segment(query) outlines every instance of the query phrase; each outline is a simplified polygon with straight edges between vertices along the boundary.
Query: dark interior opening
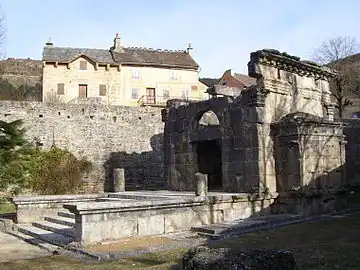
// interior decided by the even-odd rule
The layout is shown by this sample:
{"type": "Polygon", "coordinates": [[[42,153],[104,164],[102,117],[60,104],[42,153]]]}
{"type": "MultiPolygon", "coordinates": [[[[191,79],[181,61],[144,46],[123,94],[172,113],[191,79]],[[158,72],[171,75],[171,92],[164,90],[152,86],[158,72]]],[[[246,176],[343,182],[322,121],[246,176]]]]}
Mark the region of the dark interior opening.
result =
{"type": "Polygon", "coordinates": [[[197,160],[198,164],[199,172],[208,175],[208,188],[213,191],[222,189],[222,154],[221,142],[220,138],[215,140],[199,141],[196,148],[197,154],[197,160]]]}

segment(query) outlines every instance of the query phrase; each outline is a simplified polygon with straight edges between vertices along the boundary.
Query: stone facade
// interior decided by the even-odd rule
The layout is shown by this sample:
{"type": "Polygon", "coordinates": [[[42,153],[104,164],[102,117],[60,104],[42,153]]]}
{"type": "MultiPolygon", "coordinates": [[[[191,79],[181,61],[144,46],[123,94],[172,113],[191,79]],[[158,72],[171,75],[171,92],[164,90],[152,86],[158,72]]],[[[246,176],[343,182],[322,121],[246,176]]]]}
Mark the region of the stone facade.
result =
{"type": "Polygon", "coordinates": [[[162,188],[164,184],[163,175],[163,124],[161,120],[159,108],[141,107],[103,106],[95,103],[73,104],[47,104],[39,102],[13,102],[1,101],[0,106],[0,120],[11,121],[23,118],[29,141],[37,142],[45,148],[49,148],[54,144],[61,148],[66,148],[77,156],[85,157],[93,163],[93,172],[87,177],[88,191],[96,191],[113,190],[113,168],[125,168],[126,189],[147,188],[162,188]]]}
{"type": "Polygon", "coordinates": [[[321,187],[338,185],[344,181],[345,142],[341,123],[334,122],[333,116],[334,106],[331,102],[328,79],[337,75],[333,71],[320,67],[315,64],[275,50],[261,50],[251,54],[249,65],[249,76],[256,78],[256,84],[245,88],[239,96],[215,98],[197,103],[187,103],[175,100],[168,102],[168,108],[163,111],[165,146],[165,170],[170,188],[176,190],[195,190],[197,172],[208,174],[209,188],[232,192],[251,192],[259,190],[266,190],[271,192],[288,190],[298,186],[316,185],[321,187]],[[206,125],[201,123],[204,112],[210,112],[218,120],[206,125]]]}

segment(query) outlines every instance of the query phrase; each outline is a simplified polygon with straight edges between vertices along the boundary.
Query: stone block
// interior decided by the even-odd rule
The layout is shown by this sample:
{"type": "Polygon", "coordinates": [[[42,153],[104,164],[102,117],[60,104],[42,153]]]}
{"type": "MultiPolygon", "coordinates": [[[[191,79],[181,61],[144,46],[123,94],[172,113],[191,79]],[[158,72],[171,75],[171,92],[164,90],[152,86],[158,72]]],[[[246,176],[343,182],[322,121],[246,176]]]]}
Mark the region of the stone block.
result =
{"type": "Polygon", "coordinates": [[[232,162],[231,163],[231,173],[236,174],[244,174],[245,172],[244,168],[246,165],[244,161],[234,161],[232,162]]]}
{"type": "Polygon", "coordinates": [[[138,236],[144,236],[161,234],[165,233],[165,217],[162,215],[154,215],[156,216],[151,216],[138,219],[138,236]]]}
{"type": "Polygon", "coordinates": [[[85,246],[105,241],[117,240],[123,238],[137,236],[137,219],[117,219],[115,220],[111,220],[96,222],[88,222],[82,223],[82,230],[81,243],[85,246]]]}
{"type": "Polygon", "coordinates": [[[193,226],[197,226],[206,224],[221,223],[224,219],[224,215],[222,211],[206,211],[180,210],[173,214],[165,216],[165,233],[169,233],[178,231],[187,230],[193,226]]]}

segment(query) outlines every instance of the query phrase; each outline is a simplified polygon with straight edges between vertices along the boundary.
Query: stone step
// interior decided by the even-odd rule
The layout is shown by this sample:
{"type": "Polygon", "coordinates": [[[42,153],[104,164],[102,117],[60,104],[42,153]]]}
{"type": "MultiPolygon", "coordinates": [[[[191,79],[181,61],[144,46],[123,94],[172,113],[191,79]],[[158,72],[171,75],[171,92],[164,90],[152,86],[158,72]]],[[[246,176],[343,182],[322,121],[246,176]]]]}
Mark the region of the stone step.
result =
{"type": "Polygon", "coordinates": [[[205,226],[204,225],[200,226],[195,226],[190,229],[194,232],[200,233],[202,235],[214,235],[218,233],[218,231],[224,230],[225,229],[229,227],[229,225],[227,224],[222,224],[224,225],[218,224],[214,224],[205,226]]]}
{"type": "Polygon", "coordinates": [[[108,197],[110,198],[99,198],[95,200],[98,202],[114,201],[117,202],[128,202],[133,200],[130,199],[125,199],[113,197],[113,198],[108,197]]]}
{"type": "Polygon", "coordinates": [[[33,237],[56,246],[63,247],[73,242],[74,242],[74,238],[60,234],[59,234],[52,232],[39,228],[33,226],[28,224],[22,224],[18,226],[18,231],[22,233],[33,237]]]}
{"type": "Polygon", "coordinates": [[[32,225],[38,228],[39,228],[60,234],[71,237],[75,237],[75,228],[64,225],[51,222],[47,221],[42,221],[40,222],[36,222],[32,223],[32,225]]]}
{"type": "Polygon", "coordinates": [[[63,217],[74,219],[75,219],[75,214],[69,212],[61,211],[59,213],[58,211],[58,216],[63,217]]]}
{"type": "Polygon", "coordinates": [[[75,220],[72,218],[64,217],[60,216],[52,217],[48,216],[44,218],[44,220],[50,222],[58,224],[65,225],[71,227],[75,227],[75,220]]]}
{"type": "Polygon", "coordinates": [[[197,233],[202,236],[215,237],[228,234],[235,232],[242,232],[271,225],[275,225],[285,221],[289,221],[301,218],[301,215],[287,215],[289,214],[282,215],[273,215],[263,216],[237,220],[230,222],[220,224],[216,224],[197,226],[192,227],[191,230],[197,233]]]}
{"type": "Polygon", "coordinates": [[[8,232],[8,233],[28,243],[32,245],[38,246],[40,248],[52,253],[52,252],[56,251],[60,253],[61,249],[59,246],[51,244],[42,240],[38,238],[34,238],[33,236],[23,233],[22,232],[17,230],[18,231],[14,231],[8,232]]]}

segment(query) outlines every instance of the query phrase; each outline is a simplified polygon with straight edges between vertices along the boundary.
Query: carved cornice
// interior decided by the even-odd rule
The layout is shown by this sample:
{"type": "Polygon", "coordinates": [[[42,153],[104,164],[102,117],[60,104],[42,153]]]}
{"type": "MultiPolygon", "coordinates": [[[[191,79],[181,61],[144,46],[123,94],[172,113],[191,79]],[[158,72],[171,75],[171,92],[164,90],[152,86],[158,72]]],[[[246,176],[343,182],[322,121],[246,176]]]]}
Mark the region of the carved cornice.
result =
{"type": "Polygon", "coordinates": [[[246,105],[251,106],[261,107],[265,106],[265,100],[270,91],[264,87],[262,87],[258,85],[252,85],[254,86],[250,86],[246,91],[248,92],[249,97],[248,104],[246,105]]]}
{"type": "Polygon", "coordinates": [[[289,55],[286,53],[280,53],[278,50],[264,49],[251,53],[250,60],[248,64],[249,76],[257,78],[261,78],[262,74],[259,65],[263,65],[270,66],[283,70],[297,74],[300,76],[314,77],[316,80],[321,79],[326,79],[334,77],[338,74],[335,71],[328,68],[320,66],[313,62],[301,60],[301,61],[299,57],[289,55]]]}

